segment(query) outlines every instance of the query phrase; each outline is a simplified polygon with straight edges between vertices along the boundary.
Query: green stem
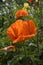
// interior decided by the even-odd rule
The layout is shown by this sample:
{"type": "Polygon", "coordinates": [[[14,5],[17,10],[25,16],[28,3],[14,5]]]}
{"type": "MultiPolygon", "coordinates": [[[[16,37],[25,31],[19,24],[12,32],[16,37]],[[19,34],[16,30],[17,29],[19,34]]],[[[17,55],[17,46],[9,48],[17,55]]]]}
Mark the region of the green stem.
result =
{"type": "Polygon", "coordinates": [[[24,51],[25,59],[25,63],[23,64],[27,65],[27,61],[26,60],[27,56],[26,49],[25,42],[23,43],[24,45],[23,44],[24,51]]]}
{"type": "Polygon", "coordinates": [[[25,57],[27,57],[26,50],[25,44],[24,46],[24,51],[25,57]]]}

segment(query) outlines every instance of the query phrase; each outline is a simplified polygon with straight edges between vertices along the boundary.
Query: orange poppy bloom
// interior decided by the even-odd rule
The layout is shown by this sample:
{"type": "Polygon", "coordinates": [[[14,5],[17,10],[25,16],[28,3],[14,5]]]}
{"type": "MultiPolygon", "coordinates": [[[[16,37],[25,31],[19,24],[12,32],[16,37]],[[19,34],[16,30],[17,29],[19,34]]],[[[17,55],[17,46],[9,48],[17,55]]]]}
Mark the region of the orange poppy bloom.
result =
{"type": "Polygon", "coordinates": [[[24,16],[28,16],[28,12],[26,10],[22,9],[23,10],[18,10],[15,15],[17,19],[18,18],[24,16]]]}
{"type": "Polygon", "coordinates": [[[1,48],[0,50],[11,50],[16,48],[13,46],[7,46],[9,47],[1,48]]]}
{"type": "Polygon", "coordinates": [[[32,0],[28,0],[28,2],[32,2],[32,0]]]}
{"type": "Polygon", "coordinates": [[[22,20],[18,20],[10,26],[7,31],[7,34],[8,36],[12,41],[14,43],[22,41],[35,36],[36,35],[36,31],[37,29],[33,21],[31,20],[24,21],[22,20]]]}

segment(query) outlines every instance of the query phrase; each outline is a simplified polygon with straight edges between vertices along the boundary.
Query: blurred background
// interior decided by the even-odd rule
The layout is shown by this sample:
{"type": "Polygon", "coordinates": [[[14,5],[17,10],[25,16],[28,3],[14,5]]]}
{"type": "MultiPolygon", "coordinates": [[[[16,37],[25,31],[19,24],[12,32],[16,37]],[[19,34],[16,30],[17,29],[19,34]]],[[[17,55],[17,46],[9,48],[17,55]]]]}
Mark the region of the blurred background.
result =
{"type": "Polygon", "coordinates": [[[3,48],[8,47],[6,46],[11,46],[12,45],[16,47],[15,49],[11,50],[0,50],[0,65],[43,65],[43,0],[0,0],[0,49],[3,48]],[[33,38],[30,39],[23,42],[23,41],[16,44],[12,44],[11,40],[7,37],[6,32],[7,28],[14,22],[18,19],[15,18],[15,14],[17,10],[22,9],[22,8],[27,9],[29,13],[29,16],[24,18],[24,17],[21,19],[25,20],[30,19],[34,20],[35,23],[38,29],[37,31],[37,35],[33,38]],[[27,2],[28,5],[26,5],[27,2]],[[24,48],[25,45],[25,50],[24,48]]]}

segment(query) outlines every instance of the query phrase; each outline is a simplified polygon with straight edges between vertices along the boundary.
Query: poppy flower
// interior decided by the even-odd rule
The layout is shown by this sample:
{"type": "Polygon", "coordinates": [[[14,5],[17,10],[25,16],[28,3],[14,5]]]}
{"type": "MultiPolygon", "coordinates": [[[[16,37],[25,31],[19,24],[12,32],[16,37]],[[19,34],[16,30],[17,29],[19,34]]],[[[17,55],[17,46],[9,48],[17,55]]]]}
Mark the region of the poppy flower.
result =
{"type": "Polygon", "coordinates": [[[31,1],[33,0],[28,0],[29,3],[33,2],[31,1]]]}
{"type": "Polygon", "coordinates": [[[15,15],[17,19],[18,18],[24,16],[28,16],[28,14],[27,10],[21,9],[22,10],[18,10],[15,15]]]}
{"type": "Polygon", "coordinates": [[[24,21],[22,20],[18,20],[12,24],[11,25],[7,30],[7,35],[12,41],[14,43],[20,42],[30,38],[35,36],[36,35],[36,31],[37,29],[33,21],[32,20],[28,20],[24,21]]]}
{"type": "Polygon", "coordinates": [[[1,48],[0,50],[11,50],[16,48],[13,46],[7,46],[9,47],[1,48]]]}

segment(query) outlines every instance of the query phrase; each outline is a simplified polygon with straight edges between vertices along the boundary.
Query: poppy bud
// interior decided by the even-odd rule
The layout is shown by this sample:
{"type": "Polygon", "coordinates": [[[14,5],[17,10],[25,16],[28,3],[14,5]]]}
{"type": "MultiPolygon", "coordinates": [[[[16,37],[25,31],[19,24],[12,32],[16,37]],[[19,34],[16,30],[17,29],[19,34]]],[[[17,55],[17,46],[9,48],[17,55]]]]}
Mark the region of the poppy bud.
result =
{"type": "Polygon", "coordinates": [[[24,8],[29,8],[30,7],[28,3],[24,3],[24,8]]]}

